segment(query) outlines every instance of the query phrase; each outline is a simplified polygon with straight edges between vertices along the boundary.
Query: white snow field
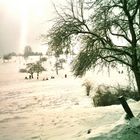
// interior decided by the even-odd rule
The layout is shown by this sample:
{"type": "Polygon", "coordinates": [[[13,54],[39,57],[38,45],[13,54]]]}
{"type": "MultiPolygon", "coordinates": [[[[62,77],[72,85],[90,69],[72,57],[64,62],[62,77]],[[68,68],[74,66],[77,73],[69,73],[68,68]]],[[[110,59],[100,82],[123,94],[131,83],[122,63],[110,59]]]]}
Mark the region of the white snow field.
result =
{"type": "MultiPolygon", "coordinates": [[[[50,75],[48,72],[42,74],[39,80],[25,80],[24,78],[26,74],[19,73],[19,61],[16,60],[8,63],[1,63],[0,66],[0,140],[140,140],[140,114],[140,102],[133,102],[129,103],[131,109],[136,117],[131,120],[132,121],[127,121],[124,119],[125,115],[124,111],[121,105],[115,105],[104,107],[93,107],[91,98],[86,96],[85,89],[81,86],[83,82],[83,79],[73,77],[67,70],[68,78],[64,78],[65,71],[61,71],[60,76],[55,77],[55,79],[51,79],[44,81],[42,80],[43,76],[50,75]]],[[[101,81],[101,76],[98,81],[101,81]]]]}

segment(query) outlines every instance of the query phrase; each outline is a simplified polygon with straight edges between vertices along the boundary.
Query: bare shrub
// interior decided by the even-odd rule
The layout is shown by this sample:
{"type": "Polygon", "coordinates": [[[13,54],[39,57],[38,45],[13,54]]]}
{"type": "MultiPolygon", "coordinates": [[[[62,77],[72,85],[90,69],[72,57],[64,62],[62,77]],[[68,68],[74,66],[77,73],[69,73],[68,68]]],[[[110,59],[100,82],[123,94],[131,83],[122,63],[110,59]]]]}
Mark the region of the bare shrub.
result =
{"type": "Polygon", "coordinates": [[[91,81],[89,80],[85,80],[83,84],[81,85],[84,86],[86,89],[86,95],[89,96],[92,89],[93,89],[93,85],[91,81]]]}

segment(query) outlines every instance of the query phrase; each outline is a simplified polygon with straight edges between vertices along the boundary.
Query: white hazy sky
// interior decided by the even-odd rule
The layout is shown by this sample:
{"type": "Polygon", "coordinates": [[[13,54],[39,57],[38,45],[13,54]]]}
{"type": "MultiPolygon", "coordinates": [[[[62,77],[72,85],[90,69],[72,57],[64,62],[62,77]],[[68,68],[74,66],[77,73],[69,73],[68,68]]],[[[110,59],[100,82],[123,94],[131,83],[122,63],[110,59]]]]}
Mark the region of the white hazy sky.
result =
{"type": "Polygon", "coordinates": [[[0,20],[1,18],[0,27],[0,54],[3,54],[8,53],[14,51],[20,52],[24,50],[25,45],[30,45],[33,49],[33,51],[37,51],[40,50],[40,42],[39,37],[41,33],[47,32],[48,28],[52,27],[51,26],[51,22],[47,22],[54,17],[54,9],[52,5],[52,1],[56,4],[62,2],[62,0],[0,0],[0,20]]]}

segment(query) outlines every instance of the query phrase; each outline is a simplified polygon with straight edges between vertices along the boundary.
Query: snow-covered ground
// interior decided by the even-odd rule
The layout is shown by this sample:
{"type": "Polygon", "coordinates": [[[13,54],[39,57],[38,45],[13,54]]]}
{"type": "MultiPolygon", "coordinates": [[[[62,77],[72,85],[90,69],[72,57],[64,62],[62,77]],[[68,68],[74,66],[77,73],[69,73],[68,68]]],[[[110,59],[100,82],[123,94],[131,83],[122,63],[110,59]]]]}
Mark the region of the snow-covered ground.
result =
{"type": "MultiPolygon", "coordinates": [[[[92,105],[92,100],[88,97],[86,95],[84,87],[82,87],[83,79],[73,77],[67,70],[68,78],[64,78],[65,71],[61,71],[60,76],[55,77],[55,79],[51,79],[44,81],[42,79],[44,76],[49,75],[48,71],[42,74],[39,80],[24,80],[25,74],[20,73],[18,72],[20,63],[18,59],[9,63],[0,64],[0,140],[129,140],[140,140],[140,126],[139,117],[135,118],[130,121],[124,121],[125,114],[123,109],[121,105],[116,105],[105,107],[100,107],[94,108],[92,105]]],[[[140,102],[133,103],[129,103],[129,104],[135,116],[139,115],[140,102]]],[[[98,83],[101,82],[101,76],[94,75],[100,79],[94,80],[98,83]]],[[[87,77],[90,78],[89,74],[87,77]]]]}

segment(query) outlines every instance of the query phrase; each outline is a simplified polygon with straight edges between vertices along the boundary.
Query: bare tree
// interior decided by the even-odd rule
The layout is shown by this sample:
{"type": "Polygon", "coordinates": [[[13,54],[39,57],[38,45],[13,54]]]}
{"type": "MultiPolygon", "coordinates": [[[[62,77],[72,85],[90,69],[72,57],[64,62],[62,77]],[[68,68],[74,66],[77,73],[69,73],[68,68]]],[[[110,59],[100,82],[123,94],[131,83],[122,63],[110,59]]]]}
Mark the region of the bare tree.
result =
{"type": "Polygon", "coordinates": [[[140,97],[140,27],[140,13],[140,0],[69,0],[68,3],[69,3],[67,8],[62,7],[58,10],[55,6],[58,17],[55,23],[47,36],[49,45],[52,48],[56,48],[61,50],[64,48],[70,48],[71,40],[76,39],[81,42],[82,46],[81,50],[73,64],[73,70],[76,76],[82,76],[86,71],[99,65],[111,65],[113,62],[113,65],[119,63],[129,67],[134,74],[138,89],[139,95],[140,97]],[[115,43],[115,41],[116,40],[119,42],[115,43]]]}

